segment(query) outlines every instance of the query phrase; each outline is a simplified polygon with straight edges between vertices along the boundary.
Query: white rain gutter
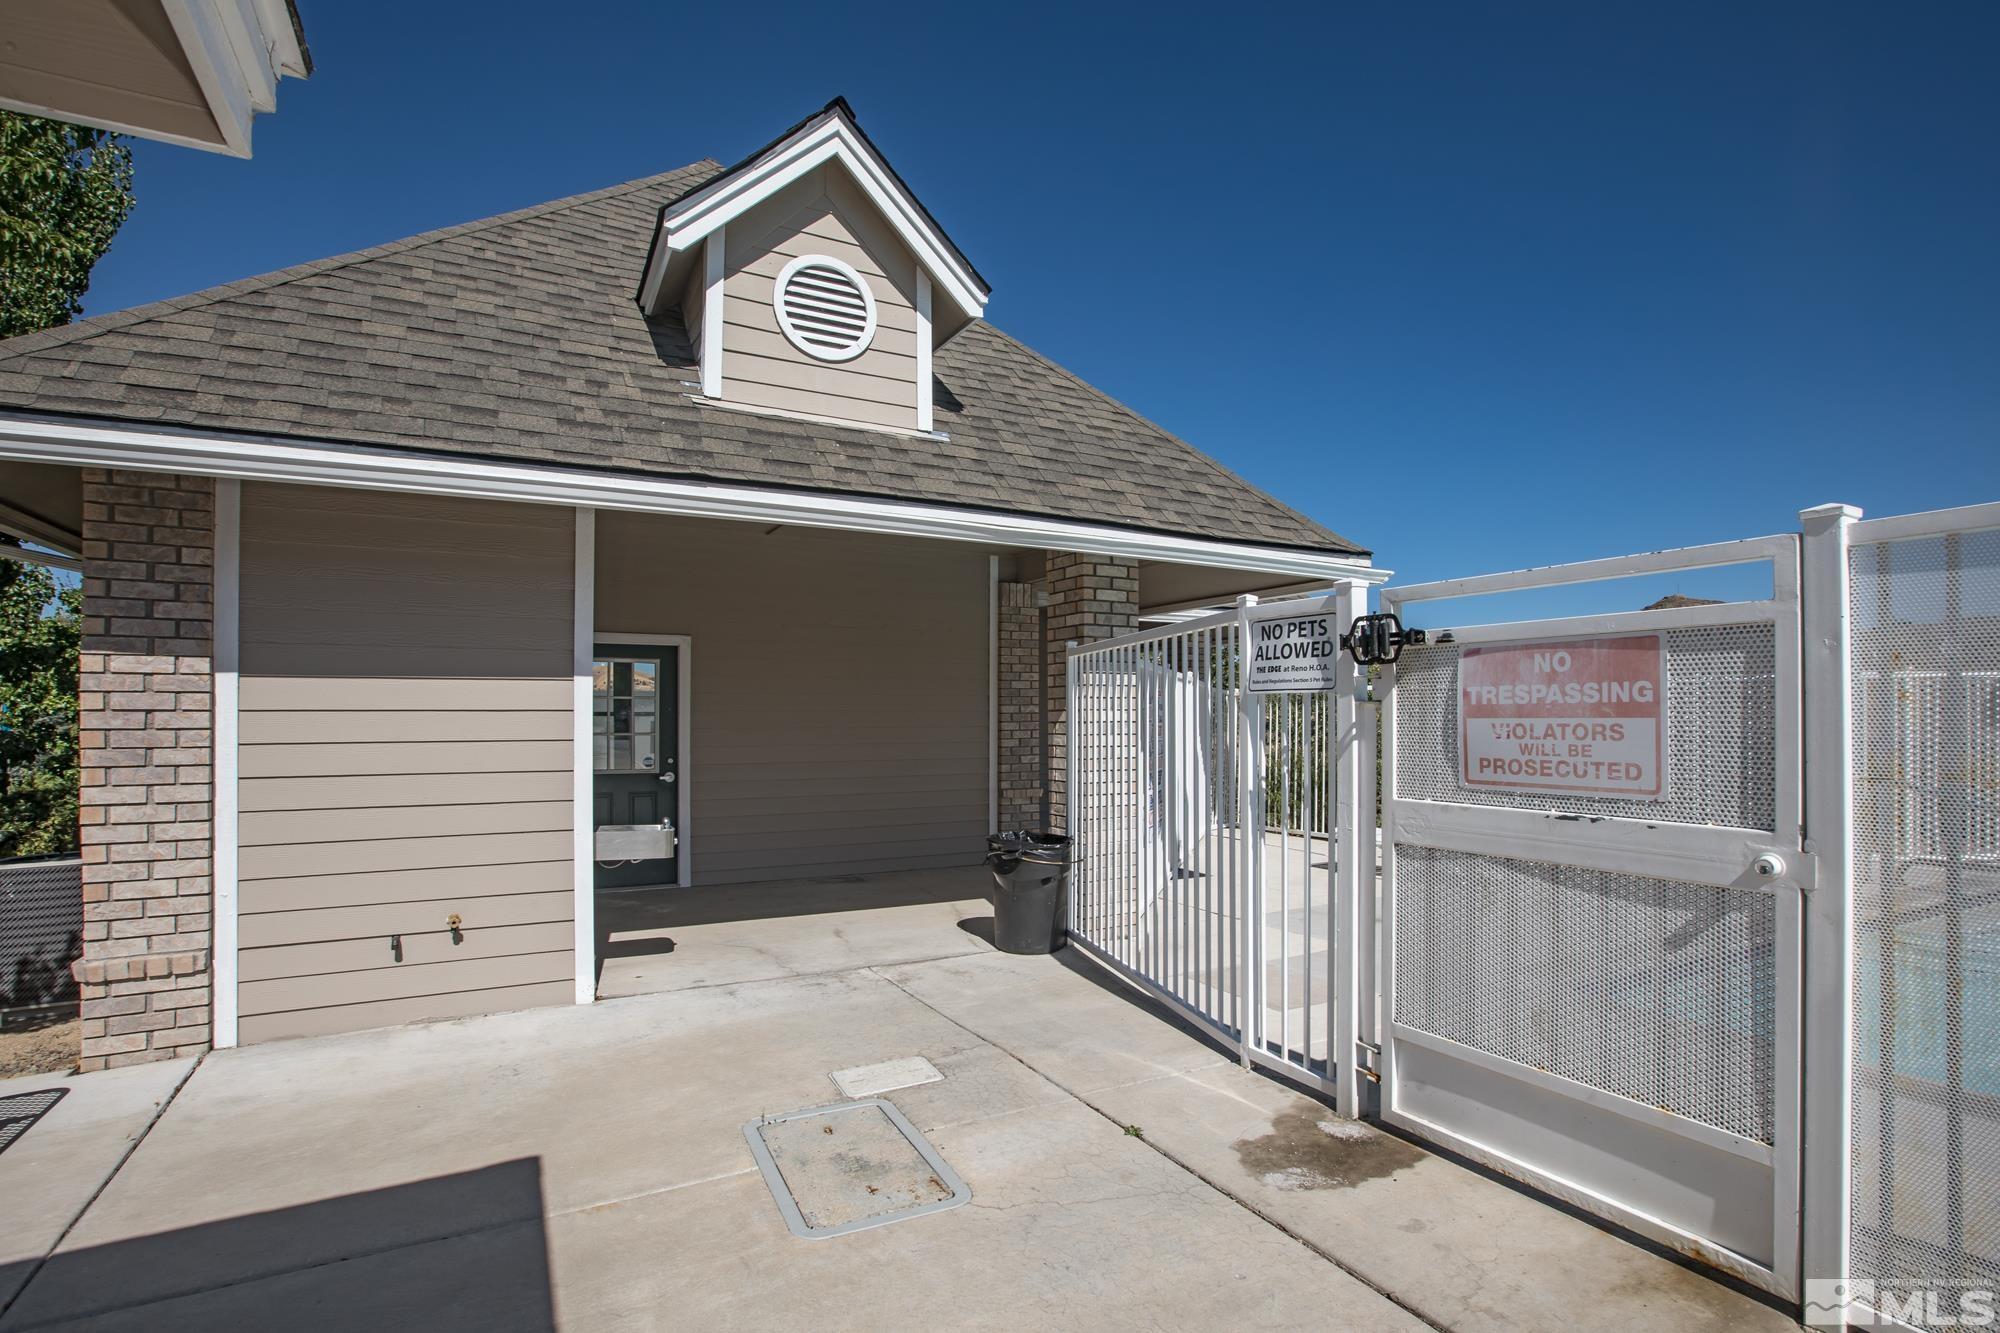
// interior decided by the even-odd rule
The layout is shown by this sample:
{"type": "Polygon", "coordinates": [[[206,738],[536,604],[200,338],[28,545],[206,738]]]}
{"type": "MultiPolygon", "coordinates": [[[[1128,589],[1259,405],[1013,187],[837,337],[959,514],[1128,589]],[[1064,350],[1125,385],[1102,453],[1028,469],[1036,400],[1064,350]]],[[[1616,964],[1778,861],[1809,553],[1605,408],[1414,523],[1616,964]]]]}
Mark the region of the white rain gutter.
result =
{"type": "Polygon", "coordinates": [[[0,459],[562,505],[803,526],[1098,554],[1376,585],[1391,576],[1360,558],[1293,548],[1269,547],[1025,515],[847,495],[648,477],[549,466],[440,457],[326,442],[306,442],[0,413],[0,459]]]}

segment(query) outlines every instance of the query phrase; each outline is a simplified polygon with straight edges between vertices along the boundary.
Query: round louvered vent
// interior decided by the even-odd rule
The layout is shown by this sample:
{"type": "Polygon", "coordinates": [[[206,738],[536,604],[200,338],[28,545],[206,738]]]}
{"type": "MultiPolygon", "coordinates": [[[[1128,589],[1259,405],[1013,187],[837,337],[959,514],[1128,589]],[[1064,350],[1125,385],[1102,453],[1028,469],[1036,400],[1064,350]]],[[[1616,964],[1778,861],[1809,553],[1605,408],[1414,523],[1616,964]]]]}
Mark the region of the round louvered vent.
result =
{"type": "Polygon", "coordinates": [[[866,281],[851,266],[831,257],[815,255],[796,258],[786,265],[776,281],[774,305],[779,323],[790,342],[809,355],[826,361],[844,361],[860,355],[869,346],[877,325],[877,308],[866,281]]]}

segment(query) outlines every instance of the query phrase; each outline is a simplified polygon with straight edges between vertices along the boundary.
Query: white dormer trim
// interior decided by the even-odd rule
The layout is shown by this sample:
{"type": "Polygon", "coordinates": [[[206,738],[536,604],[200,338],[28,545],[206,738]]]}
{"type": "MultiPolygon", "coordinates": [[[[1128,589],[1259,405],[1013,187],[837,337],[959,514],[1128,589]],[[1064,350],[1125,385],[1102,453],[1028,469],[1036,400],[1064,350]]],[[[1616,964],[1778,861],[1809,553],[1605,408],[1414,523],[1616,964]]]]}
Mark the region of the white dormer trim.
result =
{"type": "Polygon", "coordinates": [[[917,275],[914,307],[916,319],[916,418],[918,432],[933,431],[932,352],[932,288],[928,273],[919,268],[917,275]]]}
{"type": "Polygon", "coordinates": [[[981,318],[990,292],[888,168],[839,111],[829,111],[768,151],[759,161],[697,190],[669,207],[664,214],[643,290],[645,310],[658,310],[662,281],[673,255],[692,250],[738,217],[824,164],[839,161],[916,257],[935,285],[966,320],[981,318]]]}
{"type": "Polygon", "coordinates": [[[721,398],[723,390],[722,372],[725,310],[725,233],[718,230],[704,240],[704,284],[700,360],[702,394],[712,398],[721,398]]]}

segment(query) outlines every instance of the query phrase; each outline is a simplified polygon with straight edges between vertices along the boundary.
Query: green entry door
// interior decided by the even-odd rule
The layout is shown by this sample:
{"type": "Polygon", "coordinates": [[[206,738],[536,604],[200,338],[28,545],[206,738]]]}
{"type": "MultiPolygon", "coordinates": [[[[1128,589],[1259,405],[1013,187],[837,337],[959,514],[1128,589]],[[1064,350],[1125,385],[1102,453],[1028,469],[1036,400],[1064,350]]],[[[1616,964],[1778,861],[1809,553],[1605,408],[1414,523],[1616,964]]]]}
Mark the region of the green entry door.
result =
{"type": "MultiPolygon", "coordinates": [[[[678,823],[678,650],[673,646],[599,643],[596,647],[593,675],[594,822],[597,826],[678,823]]],[[[664,859],[597,863],[594,882],[598,888],[674,885],[678,878],[678,850],[664,859]]]]}

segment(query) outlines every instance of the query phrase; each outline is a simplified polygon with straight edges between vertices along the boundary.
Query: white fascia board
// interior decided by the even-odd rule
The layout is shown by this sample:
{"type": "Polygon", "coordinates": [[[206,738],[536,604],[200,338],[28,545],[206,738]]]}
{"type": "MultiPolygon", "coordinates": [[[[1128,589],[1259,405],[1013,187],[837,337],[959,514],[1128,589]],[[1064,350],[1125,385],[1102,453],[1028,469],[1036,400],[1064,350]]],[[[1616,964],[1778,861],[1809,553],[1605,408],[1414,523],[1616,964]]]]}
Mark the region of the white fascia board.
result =
{"type": "Polygon", "coordinates": [[[142,124],[83,114],[71,108],[53,107],[16,98],[0,97],[0,107],[161,142],[245,158],[250,156],[251,126],[255,114],[275,110],[277,81],[283,77],[306,77],[305,59],[283,0],[162,0],[162,5],[200,87],[220,139],[168,132],[142,124]]]}
{"type": "Polygon", "coordinates": [[[857,496],[636,476],[579,469],[429,456],[326,442],[299,442],[171,429],[143,430],[121,423],[90,423],[0,413],[0,459],[505,500],[834,529],[978,543],[990,547],[1027,547],[1374,584],[1391,577],[1362,558],[1295,548],[1262,546],[1035,516],[857,496]]]}
{"type": "Polygon", "coordinates": [[[0,500],[0,530],[33,542],[65,555],[75,556],[81,553],[81,533],[68,530],[53,521],[0,500]]]}
{"type": "Polygon", "coordinates": [[[259,16],[251,0],[215,0],[217,24],[228,42],[233,66],[243,87],[252,114],[275,111],[278,76],[271,51],[262,33],[259,16]]]}
{"type": "Polygon", "coordinates": [[[232,41],[218,0],[160,0],[173,27],[223,139],[220,151],[249,158],[253,112],[250,82],[241,67],[238,49],[232,41]]]}
{"type": "Polygon", "coordinates": [[[87,115],[67,107],[56,107],[24,99],[0,96],[0,108],[35,116],[198,150],[247,158],[248,153],[238,152],[226,143],[214,139],[165,132],[142,124],[105,117],[87,115]]]}
{"type": "Polygon", "coordinates": [[[237,0],[254,9],[255,25],[269,54],[270,66],[275,77],[305,78],[309,76],[305,53],[293,24],[289,7],[284,0],[237,0]]]}
{"type": "Polygon", "coordinates": [[[646,285],[646,309],[655,309],[669,255],[695,247],[711,233],[818,167],[838,159],[918,259],[938,287],[968,319],[980,319],[990,292],[959,258],[916,203],[837,113],[803,130],[745,171],[697,191],[674,205],[661,220],[661,232],[646,285]]]}
{"type": "Polygon", "coordinates": [[[75,573],[81,573],[83,566],[81,558],[74,555],[42,550],[31,547],[0,545],[0,559],[23,564],[42,566],[75,573]]]}

